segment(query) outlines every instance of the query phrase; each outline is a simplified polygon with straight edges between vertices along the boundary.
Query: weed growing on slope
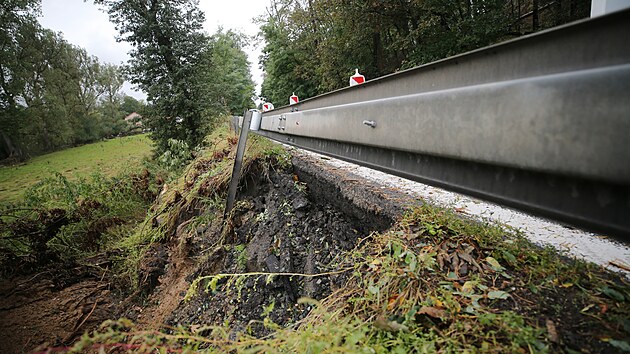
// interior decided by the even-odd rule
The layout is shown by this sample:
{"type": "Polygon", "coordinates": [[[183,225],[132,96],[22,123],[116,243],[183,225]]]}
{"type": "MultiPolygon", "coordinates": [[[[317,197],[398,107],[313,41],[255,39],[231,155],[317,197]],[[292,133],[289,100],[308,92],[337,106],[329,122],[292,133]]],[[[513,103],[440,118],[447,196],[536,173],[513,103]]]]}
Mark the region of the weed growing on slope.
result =
{"type": "Polygon", "coordinates": [[[0,256],[6,264],[20,268],[24,271],[36,268],[55,261],[75,262],[103,251],[111,240],[108,230],[117,228],[117,232],[121,231],[121,226],[135,223],[143,217],[147,206],[154,196],[156,180],[151,172],[145,170],[140,173],[128,173],[114,178],[95,173],[89,178],[82,178],[72,181],[58,172],[27,190],[23,202],[4,206],[2,212],[2,222],[0,226],[0,256]]]}
{"type": "MultiPolygon", "coordinates": [[[[121,240],[112,246],[121,256],[116,263],[116,274],[127,288],[136,291],[143,286],[138,271],[147,251],[157,243],[167,243],[173,240],[184,240],[189,236],[196,235],[199,229],[209,227],[212,221],[221,217],[227,193],[227,189],[231,175],[237,140],[228,129],[228,125],[224,124],[216,128],[206,139],[208,147],[196,152],[197,157],[185,167],[178,178],[174,178],[164,186],[146,215],[145,219],[135,229],[132,235],[121,240]]],[[[263,168],[256,173],[267,174],[266,168],[285,168],[290,165],[290,155],[277,145],[259,137],[250,136],[243,162],[243,175],[247,175],[254,168],[263,168]]],[[[215,244],[212,248],[222,247],[224,235],[215,244]]],[[[229,234],[230,224],[224,230],[224,234],[229,234]]]]}

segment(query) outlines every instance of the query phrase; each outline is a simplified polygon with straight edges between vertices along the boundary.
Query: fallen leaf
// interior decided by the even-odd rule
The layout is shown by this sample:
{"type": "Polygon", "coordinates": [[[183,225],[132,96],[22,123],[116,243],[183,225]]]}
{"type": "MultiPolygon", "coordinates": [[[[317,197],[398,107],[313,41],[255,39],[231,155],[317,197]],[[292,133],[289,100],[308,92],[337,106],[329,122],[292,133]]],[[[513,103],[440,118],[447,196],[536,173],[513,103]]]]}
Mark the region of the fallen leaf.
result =
{"type": "Polygon", "coordinates": [[[466,209],[465,207],[461,207],[459,208],[455,208],[454,210],[459,213],[466,213],[466,209]]]}
{"type": "Polygon", "coordinates": [[[397,332],[402,331],[406,332],[410,329],[408,327],[404,325],[394,321],[390,321],[385,318],[381,316],[379,316],[373,323],[375,327],[376,327],[383,330],[391,332],[397,332]]]}
{"type": "Polygon", "coordinates": [[[482,271],[481,267],[479,265],[474,259],[471,255],[471,253],[474,249],[474,247],[473,246],[469,246],[462,252],[457,252],[458,255],[460,259],[465,261],[476,268],[480,271],[482,271]]]}
{"type": "Polygon", "coordinates": [[[446,277],[447,279],[452,280],[457,280],[460,278],[453,272],[449,272],[446,277]]]}
{"type": "Polygon", "coordinates": [[[606,286],[606,287],[601,288],[602,293],[606,295],[614,300],[619,301],[619,302],[624,301],[625,298],[624,295],[617,291],[611,288],[606,286]]]}
{"type": "Polygon", "coordinates": [[[433,305],[439,308],[445,307],[444,306],[443,302],[435,297],[432,296],[430,297],[433,303],[433,305]]]}
{"type": "Polygon", "coordinates": [[[485,259],[491,267],[493,271],[503,271],[505,268],[501,266],[497,260],[494,258],[489,256],[485,259]]]}
{"type": "Polygon", "coordinates": [[[380,264],[381,266],[381,261],[379,259],[375,259],[373,260],[369,263],[369,267],[372,268],[377,268],[380,264]]]}
{"type": "Polygon", "coordinates": [[[442,319],[446,317],[446,311],[444,310],[433,307],[424,306],[420,308],[420,310],[416,313],[419,314],[424,314],[434,318],[437,318],[442,319]]]}
{"type": "Polygon", "coordinates": [[[370,293],[375,294],[375,295],[379,293],[379,288],[373,285],[369,285],[367,289],[370,293]]]}
{"type": "Polygon", "coordinates": [[[469,263],[470,264],[472,264],[473,260],[472,256],[468,253],[464,251],[462,252],[458,252],[458,254],[459,258],[469,263]]]}
{"type": "Polygon", "coordinates": [[[552,321],[548,319],[546,321],[546,326],[549,340],[554,343],[558,343],[559,341],[557,330],[555,325],[553,321],[552,321]]]}
{"type": "Polygon", "coordinates": [[[471,299],[471,304],[473,308],[479,308],[480,306],[478,302],[479,300],[483,298],[483,295],[472,295],[468,297],[471,299]]]}
{"type": "Polygon", "coordinates": [[[441,252],[437,255],[436,259],[438,264],[441,270],[442,269],[443,269],[445,264],[444,261],[445,257],[445,253],[441,252]]]}
{"type": "Polygon", "coordinates": [[[389,310],[393,309],[396,305],[398,301],[399,295],[391,295],[388,300],[387,309],[389,310]]]}
{"type": "Polygon", "coordinates": [[[516,265],[516,261],[517,261],[516,257],[511,253],[507,251],[503,250],[505,251],[502,251],[503,258],[510,264],[514,266],[516,265]]]}
{"type": "Polygon", "coordinates": [[[594,304],[590,304],[588,305],[581,310],[580,312],[586,312],[590,309],[596,305],[594,304]]]}
{"type": "Polygon", "coordinates": [[[466,294],[472,294],[474,293],[474,289],[477,284],[477,282],[475,281],[466,281],[463,285],[461,289],[461,293],[466,294]]]}
{"type": "Polygon", "coordinates": [[[611,339],[607,342],[614,347],[622,350],[628,352],[630,352],[630,345],[627,341],[611,339]]]}
{"type": "Polygon", "coordinates": [[[193,333],[197,333],[201,327],[201,325],[195,324],[194,324],[190,326],[190,331],[193,333]]]}
{"type": "Polygon", "coordinates": [[[495,290],[497,291],[489,291],[487,295],[489,299],[507,299],[509,296],[510,295],[506,292],[499,290],[495,290]]]}

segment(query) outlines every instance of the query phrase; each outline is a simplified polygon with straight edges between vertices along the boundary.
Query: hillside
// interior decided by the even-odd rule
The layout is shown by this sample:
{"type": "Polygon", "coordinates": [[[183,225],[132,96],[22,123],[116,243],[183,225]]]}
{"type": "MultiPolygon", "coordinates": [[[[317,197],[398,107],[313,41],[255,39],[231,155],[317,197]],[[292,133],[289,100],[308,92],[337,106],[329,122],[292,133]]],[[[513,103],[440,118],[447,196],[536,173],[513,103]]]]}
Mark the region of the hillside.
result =
{"type": "MultiPolygon", "coordinates": [[[[4,353],[28,350],[83,351],[101,348],[105,351],[168,352],[524,352],[619,352],[629,349],[630,288],[626,279],[592,264],[565,258],[550,249],[541,249],[508,229],[482,224],[449,210],[433,207],[394,189],[374,185],[355,175],[328,167],[323,161],[296,153],[258,137],[250,137],[236,209],[223,221],[223,206],[237,138],[224,126],[207,139],[212,143],[176,178],[156,189],[156,175],[149,171],[136,177],[135,187],[143,185],[155,197],[145,213],[134,223],[105,225],[96,238],[98,246],[88,253],[77,253],[74,258],[42,258],[30,269],[7,271],[0,287],[4,353]]],[[[102,209],[84,198],[80,209],[64,211],[68,216],[102,209]]],[[[41,218],[42,222],[56,216],[50,208],[41,218]]],[[[42,245],[41,255],[56,254],[42,245]]],[[[26,259],[4,259],[4,265],[26,259]]],[[[48,223],[51,234],[55,223],[48,223]]]]}

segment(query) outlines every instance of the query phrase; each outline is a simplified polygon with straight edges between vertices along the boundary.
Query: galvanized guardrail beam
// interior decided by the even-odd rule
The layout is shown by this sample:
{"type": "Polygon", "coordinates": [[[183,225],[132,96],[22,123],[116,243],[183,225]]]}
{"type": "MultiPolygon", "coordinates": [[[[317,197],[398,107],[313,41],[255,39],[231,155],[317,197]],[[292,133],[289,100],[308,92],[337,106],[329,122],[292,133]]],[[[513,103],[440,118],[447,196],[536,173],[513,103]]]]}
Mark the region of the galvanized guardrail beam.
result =
{"type": "Polygon", "coordinates": [[[399,175],[499,202],[549,217],[627,238],[630,234],[630,48],[624,43],[630,32],[630,10],[562,27],[454,57],[304,101],[297,106],[285,107],[263,114],[260,134],[301,147],[332,155],[399,175]]]}

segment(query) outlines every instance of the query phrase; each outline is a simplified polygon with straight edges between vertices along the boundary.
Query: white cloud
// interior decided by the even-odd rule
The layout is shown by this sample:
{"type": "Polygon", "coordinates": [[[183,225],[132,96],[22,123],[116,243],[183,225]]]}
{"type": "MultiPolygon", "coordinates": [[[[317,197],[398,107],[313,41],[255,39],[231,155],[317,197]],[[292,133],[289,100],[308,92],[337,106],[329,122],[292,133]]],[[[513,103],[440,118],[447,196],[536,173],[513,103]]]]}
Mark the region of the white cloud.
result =
{"type": "MultiPolygon", "coordinates": [[[[118,33],[106,14],[90,1],[86,2],[82,0],[42,0],[42,16],[39,20],[43,27],[48,28],[56,32],[62,32],[65,39],[72,44],[85,48],[89,54],[97,56],[102,61],[117,64],[125,62],[129,59],[127,52],[132,48],[128,43],[115,41],[118,33]]],[[[199,6],[206,15],[204,30],[211,34],[221,27],[225,29],[233,29],[253,37],[258,33],[258,27],[252,20],[265,12],[268,2],[264,0],[237,0],[221,1],[201,0],[199,6]]],[[[262,81],[262,72],[258,67],[258,58],[261,52],[261,46],[252,45],[246,49],[251,66],[252,76],[257,85],[258,92],[262,81]]],[[[126,83],[123,89],[127,93],[137,98],[146,99],[146,94],[132,89],[130,84],[126,83]]]]}

